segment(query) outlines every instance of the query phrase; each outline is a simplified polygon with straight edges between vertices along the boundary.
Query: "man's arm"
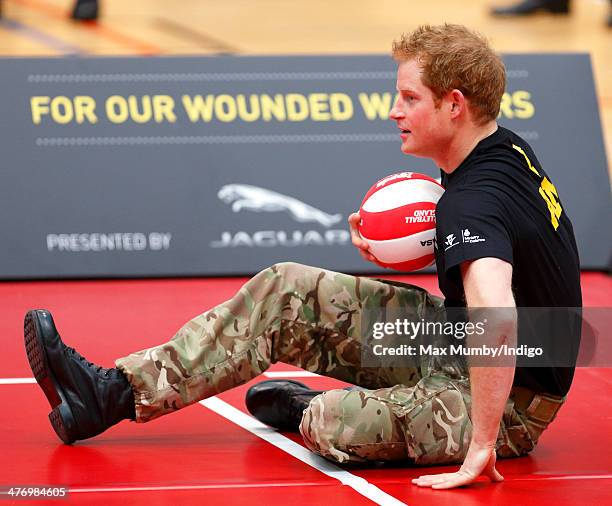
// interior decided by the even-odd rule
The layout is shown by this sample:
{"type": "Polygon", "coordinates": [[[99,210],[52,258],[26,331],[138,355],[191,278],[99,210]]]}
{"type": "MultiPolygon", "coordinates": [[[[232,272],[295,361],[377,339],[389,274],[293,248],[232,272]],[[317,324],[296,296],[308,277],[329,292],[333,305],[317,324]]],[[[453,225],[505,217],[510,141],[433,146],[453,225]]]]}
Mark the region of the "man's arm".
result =
{"type": "MultiPolygon", "coordinates": [[[[504,479],[495,467],[496,458],[495,446],[501,419],[512,385],[514,374],[514,364],[502,367],[470,367],[470,379],[472,402],[471,414],[473,430],[470,445],[463,464],[458,472],[422,476],[411,481],[416,485],[438,489],[452,488],[472,483],[482,474],[494,481],[500,481],[504,479]]],[[[516,346],[516,317],[515,304],[512,292],[512,264],[496,258],[483,258],[460,264],[466,300],[468,308],[508,308],[508,310],[487,311],[486,329],[484,337],[488,346],[498,346],[505,343],[509,346],[516,346]]]]}

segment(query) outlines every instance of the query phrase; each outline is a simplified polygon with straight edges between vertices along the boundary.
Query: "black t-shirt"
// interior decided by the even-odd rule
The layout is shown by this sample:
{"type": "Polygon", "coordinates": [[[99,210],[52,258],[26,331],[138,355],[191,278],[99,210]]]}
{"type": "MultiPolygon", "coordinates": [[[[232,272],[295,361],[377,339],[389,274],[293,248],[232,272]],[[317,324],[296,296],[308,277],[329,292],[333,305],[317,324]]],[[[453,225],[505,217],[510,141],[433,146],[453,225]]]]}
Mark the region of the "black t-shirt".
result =
{"type": "MultiPolygon", "coordinates": [[[[513,264],[512,286],[517,307],[562,307],[577,308],[582,306],[579,259],[572,225],[550,179],[541,166],[528,143],[508,129],[499,126],[497,131],[481,141],[454,172],[449,175],[442,172],[442,183],[446,190],[436,207],[437,235],[436,259],[439,283],[447,307],[465,307],[465,298],[459,264],[465,261],[486,257],[495,257],[513,264]]],[[[575,367],[517,367],[514,380],[515,385],[555,395],[565,395],[570,387],[575,367]]],[[[559,337],[571,341],[577,348],[580,338],[579,330],[574,329],[559,337]]],[[[519,322],[519,344],[521,341],[521,326],[519,322]]]]}

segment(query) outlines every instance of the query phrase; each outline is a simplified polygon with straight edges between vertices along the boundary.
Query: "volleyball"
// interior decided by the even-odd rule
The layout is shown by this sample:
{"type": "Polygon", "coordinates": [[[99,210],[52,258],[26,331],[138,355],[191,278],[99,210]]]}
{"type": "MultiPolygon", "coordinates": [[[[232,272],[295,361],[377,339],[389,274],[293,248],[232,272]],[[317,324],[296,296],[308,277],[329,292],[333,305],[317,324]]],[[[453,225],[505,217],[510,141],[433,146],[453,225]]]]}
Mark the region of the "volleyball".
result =
{"type": "Polygon", "coordinates": [[[374,184],[364,197],[359,211],[361,219],[359,229],[362,239],[368,243],[371,252],[384,266],[401,271],[417,271],[434,263],[434,247],[436,227],[435,211],[437,203],[445,190],[435,179],[419,173],[411,172],[401,172],[385,177],[374,184]]]}

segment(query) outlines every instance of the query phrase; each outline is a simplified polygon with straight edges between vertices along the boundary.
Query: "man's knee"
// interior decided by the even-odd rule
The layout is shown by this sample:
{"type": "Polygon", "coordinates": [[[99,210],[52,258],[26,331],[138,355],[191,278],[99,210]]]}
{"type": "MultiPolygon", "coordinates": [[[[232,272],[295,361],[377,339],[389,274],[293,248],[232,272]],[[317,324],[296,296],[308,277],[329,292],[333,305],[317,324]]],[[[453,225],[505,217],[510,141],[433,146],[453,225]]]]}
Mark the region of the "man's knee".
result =
{"type": "Polygon", "coordinates": [[[467,406],[465,400],[465,395],[469,393],[469,386],[466,382],[459,387],[443,377],[439,376],[422,379],[415,388],[413,405],[405,414],[405,427],[407,444],[411,458],[419,465],[426,465],[459,463],[464,460],[471,439],[472,427],[467,406]]]}
{"type": "Polygon", "coordinates": [[[274,264],[264,269],[251,278],[244,286],[251,294],[252,299],[259,302],[272,296],[271,300],[276,301],[278,297],[293,293],[296,289],[296,279],[299,279],[300,273],[313,268],[292,262],[284,262],[274,264]]]}
{"type": "Polygon", "coordinates": [[[258,273],[255,277],[264,280],[273,280],[277,290],[284,291],[288,290],[290,291],[294,289],[297,280],[307,278],[310,272],[315,272],[316,268],[294,262],[279,262],[268,267],[258,273]]]}
{"type": "Polygon", "coordinates": [[[407,458],[406,446],[396,418],[390,406],[367,391],[332,390],[313,398],[303,416],[300,429],[307,447],[313,451],[329,459],[340,463],[397,460],[407,458]]]}
{"type": "Polygon", "coordinates": [[[298,272],[304,271],[304,270],[312,268],[312,267],[294,262],[280,262],[275,264],[274,264],[268,268],[271,272],[284,276],[298,272]]]}
{"type": "Polygon", "coordinates": [[[316,290],[317,296],[321,296],[319,288],[322,280],[331,272],[324,269],[307,265],[291,262],[282,262],[273,265],[260,273],[265,278],[274,280],[274,290],[276,294],[283,295],[296,296],[301,299],[305,299],[306,295],[316,290]]]}
{"type": "Polygon", "coordinates": [[[281,279],[284,286],[290,286],[306,288],[311,288],[317,285],[317,279],[326,275],[329,271],[321,268],[294,262],[281,262],[272,265],[267,270],[273,275],[277,276],[281,279]]]}

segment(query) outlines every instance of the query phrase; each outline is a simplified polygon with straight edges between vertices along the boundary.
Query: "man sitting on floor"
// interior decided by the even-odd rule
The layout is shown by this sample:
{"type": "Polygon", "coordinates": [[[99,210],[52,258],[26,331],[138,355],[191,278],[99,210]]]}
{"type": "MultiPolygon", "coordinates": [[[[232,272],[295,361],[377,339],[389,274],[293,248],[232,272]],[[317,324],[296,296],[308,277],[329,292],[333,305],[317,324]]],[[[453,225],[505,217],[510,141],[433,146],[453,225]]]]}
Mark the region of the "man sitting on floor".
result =
{"type": "MultiPolygon", "coordinates": [[[[496,457],[521,456],[531,451],[563,402],[572,381],[574,367],[524,368],[506,364],[498,367],[466,367],[454,362],[440,363],[426,358],[413,367],[364,367],[361,360],[366,332],[364,321],[391,311],[413,321],[444,314],[444,307],[505,308],[488,329],[492,344],[517,342],[516,307],[581,307],[579,263],[572,227],[552,183],[527,142],[496,123],[505,83],[505,66],[482,37],[459,25],[423,26],[393,44],[393,57],[398,62],[397,81],[398,99],[389,116],[397,123],[403,153],[430,158],[441,168],[446,191],[437,205],[437,270],[444,301],[417,287],[354,276],[291,263],[276,264],[253,277],[230,299],[186,323],[169,342],[120,358],[112,370],[94,365],[61,341],[48,310],[29,311],[25,320],[26,349],[33,372],[51,404],[50,420],[59,437],[66,443],[95,436],[124,418],[146,422],[253,379],[277,360],[357,385],[362,389],[334,390],[314,395],[289,381],[251,391],[249,403],[258,416],[278,425],[299,426],[307,448],[337,463],[409,460],[421,465],[462,463],[458,472],[420,477],[413,482],[421,487],[450,488],[471,483],[482,474],[497,482],[503,479],[496,469],[496,457]],[[462,242],[454,240],[466,230],[483,240],[462,242]]],[[[367,260],[377,262],[356,232],[359,215],[349,217],[354,243],[367,260]]],[[[580,334],[568,328],[562,339],[576,343],[580,334]]]]}

